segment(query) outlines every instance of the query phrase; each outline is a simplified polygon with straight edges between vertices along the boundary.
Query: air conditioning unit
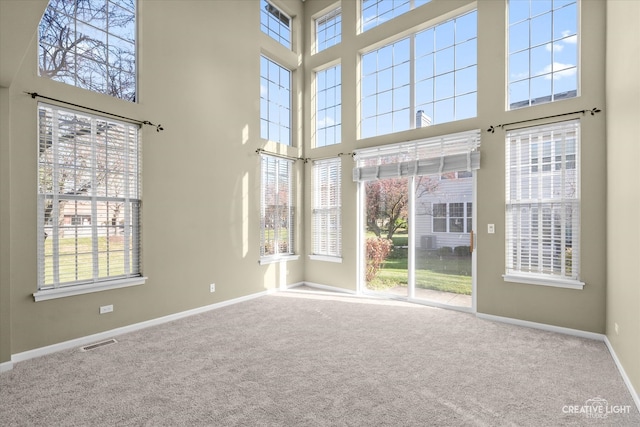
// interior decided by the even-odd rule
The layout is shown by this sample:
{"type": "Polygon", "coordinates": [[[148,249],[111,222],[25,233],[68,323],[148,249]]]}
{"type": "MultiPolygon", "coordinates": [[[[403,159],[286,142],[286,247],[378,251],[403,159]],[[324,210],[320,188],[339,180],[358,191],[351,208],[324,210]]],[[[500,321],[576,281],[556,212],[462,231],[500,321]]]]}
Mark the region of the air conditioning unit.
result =
{"type": "Polygon", "coordinates": [[[436,236],[434,235],[424,235],[422,236],[421,237],[421,249],[426,250],[432,250],[437,249],[436,240],[436,236]]]}

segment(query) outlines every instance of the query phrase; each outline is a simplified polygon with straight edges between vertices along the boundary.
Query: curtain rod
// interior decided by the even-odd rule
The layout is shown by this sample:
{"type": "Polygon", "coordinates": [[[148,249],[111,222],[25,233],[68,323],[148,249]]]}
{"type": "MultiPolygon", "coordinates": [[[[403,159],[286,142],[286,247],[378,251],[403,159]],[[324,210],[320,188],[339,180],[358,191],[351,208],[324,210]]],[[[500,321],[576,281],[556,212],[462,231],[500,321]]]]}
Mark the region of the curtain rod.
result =
{"type": "Polygon", "coordinates": [[[351,156],[355,154],[351,152],[345,153],[340,152],[342,153],[339,153],[335,156],[330,156],[315,158],[304,158],[304,162],[307,163],[310,161],[319,161],[324,160],[333,159],[336,157],[341,157],[346,155],[351,156]]]}
{"type": "Polygon", "coordinates": [[[53,101],[67,105],[76,107],[96,112],[118,118],[124,119],[128,121],[133,122],[140,124],[147,125],[155,127],[157,132],[163,131],[164,129],[161,124],[154,124],[149,121],[143,121],[115,114],[92,108],[73,103],[66,101],[41,95],[36,92],[23,92],[29,95],[34,99],[37,97],[53,101]]]}
{"type": "Polygon", "coordinates": [[[494,133],[496,128],[504,128],[506,126],[517,124],[530,122],[534,121],[566,116],[575,114],[580,113],[584,114],[588,112],[593,116],[597,113],[601,112],[600,108],[595,107],[590,110],[580,110],[572,112],[565,113],[553,115],[531,119],[524,120],[508,123],[495,125],[490,126],[487,130],[487,132],[494,133]]]}
{"type": "Polygon", "coordinates": [[[286,159],[295,161],[300,160],[306,161],[305,160],[305,158],[299,157],[295,157],[277,153],[270,152],[264,149],[260,148],[259,148],[254,151],[258,154],[262,154],[264,153],[272,156],[286,159]]]}

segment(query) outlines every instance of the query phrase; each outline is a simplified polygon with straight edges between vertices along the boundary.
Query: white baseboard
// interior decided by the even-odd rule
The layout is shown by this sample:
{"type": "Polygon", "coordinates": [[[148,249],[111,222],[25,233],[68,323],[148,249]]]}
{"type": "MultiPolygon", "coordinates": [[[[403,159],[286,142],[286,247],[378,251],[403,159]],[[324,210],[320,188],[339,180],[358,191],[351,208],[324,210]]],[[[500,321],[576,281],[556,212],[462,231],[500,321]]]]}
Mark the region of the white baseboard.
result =
{"type": "Polygon", "coordinates": [[[605,335],[597,333],[562,327],[534,322],[511,318],[481,313],[476,313],[477,318],[504,323],[536,329],[559,333],[599,341],[604,341],[605,335]]]}
{"type": "Polygon", "coordinates": [[[83,337],[27,351],[12,355],[11,362],[6,362],[0,365],[0,372],[14,368],[12,364],[72,348],[79,347],[116,336],[136,331],[205,312],[257,298],[266,295],[268,290],[257,293],[213,304],[177,313],[142,322],[83,337]]]}
{"type": "Polygon", "coordinates": [[[305,285],[309,287],[327,291],[349,294],[354,295],[358,292],[347,289],[331,286],[306,281],[296,285],[298,286],[305,285]]]}
{"type": "Polygon", "coordinates": [[[605,336],[604,341],[627,387],[640,413],[640,397],[639,393],[635,390],[631,381],[623,367],[614,349],[607,336],[605,336]]]}
{"type": "Polygon", "coordinates": [[[6,362],[0,363],[0,373],[8,371],[13,369],[13,361],[10,361],[6,362]]]}

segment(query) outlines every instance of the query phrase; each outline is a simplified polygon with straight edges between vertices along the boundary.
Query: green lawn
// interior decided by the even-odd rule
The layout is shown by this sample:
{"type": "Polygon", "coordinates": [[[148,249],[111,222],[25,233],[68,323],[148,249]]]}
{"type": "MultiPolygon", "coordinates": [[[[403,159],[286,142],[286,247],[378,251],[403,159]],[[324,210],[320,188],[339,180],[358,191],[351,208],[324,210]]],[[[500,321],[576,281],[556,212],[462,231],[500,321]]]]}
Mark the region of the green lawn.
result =
{"type": "MultiPolygon", "coordinates": [[[[469,256],[449,256],[441,257],[434,254],[418,250],[416,254],[417,261],[416,276],[416,287],[460,294],[470,295],[472,286],[471,281],[471,260],[469,256]]],[[[367,285],[370,290],[382,290],[397,286],[406,286],[408,281],[407,276],[408,261],[406,255],[396,248],[396,253],[387,258],[375,279],[367,285]]]]}
{"type": "MultiPolygon", "coordinates": [[[[77,239],[73,238],[59,238],[59,276],[61,282],[89,280],[93,279],[93,268],[92,237],[82,237],[77,239]]],[[[124,274],[124,245],[121,237],[98,237],[98,267],[99,277],[112,277],[124,274]]],[[[51,283],[53,279],[53,252],[52,245],[53,239],[49,237],[45,241],[45,283],[51,283]]]]}

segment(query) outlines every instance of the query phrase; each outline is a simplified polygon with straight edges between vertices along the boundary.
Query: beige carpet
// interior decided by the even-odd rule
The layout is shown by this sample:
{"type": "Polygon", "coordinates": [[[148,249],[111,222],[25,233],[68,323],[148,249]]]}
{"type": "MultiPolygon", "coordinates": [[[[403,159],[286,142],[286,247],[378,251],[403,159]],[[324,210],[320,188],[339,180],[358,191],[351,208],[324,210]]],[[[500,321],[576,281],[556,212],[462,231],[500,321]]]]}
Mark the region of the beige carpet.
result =
{"type": "Polygon", "coordinates": [[[334,296],[298,291],[267,296],[118,337],[117,343],[85,352],[73,349],[16,364],[13,370],[0,375],[0,425],[5,426],[187,426],[323,426],[536,426],[585,425],[640,426],[640,416],[604,344],[594,341],[481,320],[469,314],[398,302],[334,296]],[[600,418],[588,418],[584,408],[598,408],[603,412],[591,412],[600,418]]]}

